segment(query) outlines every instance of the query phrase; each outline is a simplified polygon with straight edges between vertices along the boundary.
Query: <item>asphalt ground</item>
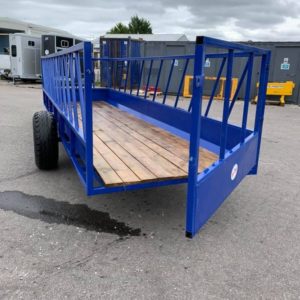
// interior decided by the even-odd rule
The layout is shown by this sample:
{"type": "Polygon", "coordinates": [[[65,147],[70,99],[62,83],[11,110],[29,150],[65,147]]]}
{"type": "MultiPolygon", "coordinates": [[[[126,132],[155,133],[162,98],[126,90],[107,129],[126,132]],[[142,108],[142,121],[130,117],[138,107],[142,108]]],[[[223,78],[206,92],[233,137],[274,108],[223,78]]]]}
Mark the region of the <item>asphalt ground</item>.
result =
{"type": "MultiPolygon", "coordinates": [[[[0,293],[0,299],[232,299],[300,299],[300,107],[292,105],[283,107],[267,106],[266,110],[259,171],[258,176],[248,176],[228,198],[212,218],[192,240],[185,238],[185,217],[186,185],[180,185],[91,197],[87,197],[76,173],[62,146],[60,152],[59,169],[49,172],[38,171],[34,163],[32,136],[32,116],[34,112],[43,109],[40,89],[24,85],[16,86],[0,82],[0,293]]],[[[242,111],[242,103],[237,102],[233,118],[237,122],[242,111]]],[[[212,112],[215,116],[221,112],[222,102],[216,102],[212,112]]],[[[254,114],[255,106],[251,106],[250,113],[254,114]]]]}

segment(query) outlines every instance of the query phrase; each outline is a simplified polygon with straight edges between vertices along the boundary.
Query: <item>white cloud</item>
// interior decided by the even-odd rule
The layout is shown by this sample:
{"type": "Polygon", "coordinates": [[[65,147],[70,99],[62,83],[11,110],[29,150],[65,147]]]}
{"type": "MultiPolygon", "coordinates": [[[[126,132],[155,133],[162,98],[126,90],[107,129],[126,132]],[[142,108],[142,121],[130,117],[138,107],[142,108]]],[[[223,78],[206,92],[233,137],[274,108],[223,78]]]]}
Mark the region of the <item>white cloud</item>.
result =
{"type": "Polygon", "coordinates": [[[149,2],[137,0],[113,0],[109,1],[97,0],[70,0],[66,1],[56,0],[46,0],[42,1],[34,0],[18,0],[14,1],[0,0],[1,16],[11,17],[39,24],[58,28],[86,38],[95,38],[106,32],[118,22],[128,23],[131,16],[137,14],[142,17],[149,19],[153,26],[154,33],[186,33],[190,39],[194,39],[196,35],[206,35],[229,40],[274,40],[281,41],[287,40],[294,41],[300,41],[300,3],[296,0],[254,0],[250,1],[240,0],[212,0],[208,1],[190,0],[181,1],[177,0],[153,0],[149,2]]]}

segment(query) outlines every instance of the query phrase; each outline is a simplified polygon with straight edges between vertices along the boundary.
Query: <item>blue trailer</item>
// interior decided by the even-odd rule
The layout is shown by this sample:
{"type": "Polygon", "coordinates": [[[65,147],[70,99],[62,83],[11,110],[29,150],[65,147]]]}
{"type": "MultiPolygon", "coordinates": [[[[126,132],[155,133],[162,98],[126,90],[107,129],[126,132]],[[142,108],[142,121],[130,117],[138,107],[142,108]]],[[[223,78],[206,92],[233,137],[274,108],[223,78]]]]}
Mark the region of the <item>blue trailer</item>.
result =
{"type": "MultiPolygon", "coordinates": [[[[35,158],[37,166],[41,169],[52,169],[58,165],[58,141],[62,142],[85,188],[87,195],[93,195],[187,183],[186,228],[186,237],[193,237],[246,175],[257,173],[263,124],[266,91],[270,58],[270,52],[263,49],[206,37],[200,36],[196,38],[195,54],[182,56],[112,58],[93,58],[91,42],[83,42],[63,51],[42,58],[43,96],[46,111],[35,113],[33,119],[35,158]],[[98,60],[115,65],[127,65],[134,62],[139,64],[138,76],[139,80],[138,88],[133,88],[130,81],[130,68],[126,68],[124,86],[115,86],[108,82],[105,87],[93,87],[93,64],[98,60]],[[248,119],[250,92],[254,61],[260,65],[259,89],[255,120],[253,128],[249,128],[248,119]],[[204,100],[202,96],[205,77],[205,60],[219,60],[219,69],[209,100],[204,100]],[[222,113],[219,119],[211,117],[210,111],[219,80],[224,72],[226,79],[222,113]],[[193,85],[192,98],[188,104],[183,107],[181,97],[183,81],[189,64],[193,66],[193,85]],[[242,85],[245,85],[243,100],[243,111],[239,126],[228,121],[242,85]],[[179,61],[183,62],[182,75],[178,83],[178,93],[170,97],[168,89],[172,80],[172,73],[179,61]],[[230,98],[233,63],[244,61],[236,93],[230,98]],[[141,83],[143,75],[146,79],[146,85],[155,78],[155,89],[151,96],[147,95],[148,87],[141,93],[141,83]],[[168,79],[164,87],[160,85],[161,68],[168,68],[168,79]],[[158,87],[163,91],[163,95],[157,97],[156,92],[158,87]],[[217,53],[212,53],[209,48],[218,49],[217,53]],[[152,74],[155,64],[157,71],[152,74]],[[205,101],[206,108],[202,105],[205,101]]],[[[120,72],[115,68],[114,76],[124,76],[124,72],[120,72]]]]}

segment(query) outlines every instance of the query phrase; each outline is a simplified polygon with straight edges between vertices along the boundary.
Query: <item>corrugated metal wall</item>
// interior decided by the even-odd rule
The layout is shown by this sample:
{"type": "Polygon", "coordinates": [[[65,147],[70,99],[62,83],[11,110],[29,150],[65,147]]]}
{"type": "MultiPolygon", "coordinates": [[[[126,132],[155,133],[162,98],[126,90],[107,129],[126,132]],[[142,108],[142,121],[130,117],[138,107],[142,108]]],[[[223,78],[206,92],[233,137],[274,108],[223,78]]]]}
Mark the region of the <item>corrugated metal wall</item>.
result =
{"type": "MultiPolygon", "coordinates": [[[[247,44],[254,46],[271,50],[272,54],[269,77],[269,81],[276,81],[281,82],[290,81],[294,81],[296,85],[292,96],[286,98],[286,102],[294,103],[300,105],[300,42],[248,42],[247,44]],[[287,59],[290,66],[288,70],[281,69],[281,65],[285,59],[287,59]]],[[[195,42],[145,42],[144,44],[142,56],[182,55],[189,54],[194,54],[195,42]]],[[[259,78],[259,61],[256,59],[253,70],[253,77],[251,91],[251,95],[252,99],[256,96],[257,92],[256,84],[259,78]]],[[[215,59],[210,61],[210,66],[205,68],[206,76],[216,76],[220,65],[220,60],[215,59]]],[[[240,77],[246,62],[245,59],[235,59],[234,64],[233,77],[240,77]]],[[[182,65],[179,61],[175,69],[173,82],[170,86],[170,92],[177,93],[175,82],[180,80],[180,76],[182,69],[182,65]]],[[[167,79],[166,77],[168,73],[168,66],[164,66],[162,73],[162,77],[159,86],[164,87],[167,79]]],[[[190,62],[187,73],[187,75],[192,75],[192,68],[193,62],[190,62]]],[[[209,94],[211,89],[211,85],[208,81],[205,88],[209,94]]],[[[222,52],[222,49],[208,49],[209,52],[222,52]]],[[[244,92],[244,87],[242,86],[240,93],[239,98],[243,98],[244,92]]],[[[153,66],[153,76],[158,69],[158,64],[153,66]]],[[[226,68],[224,68],[222,76],[225,76],[225,72],[226,68]]]]}
{"type": "Polygon", "coordinates": [[[300,105],[300,96],[299,92],[300,86],[300,42],[251,42],[247,44],[262,48],[268,49],[272,51],[272,55],[271,60],[269,76],[269,81],[283,82],[288,81],[293,81],[296,85],[293,92],[293,96],[286,97],[286,102],[294,103],[300,105]],[[281,69],[281,65],[284,61],[284,59],[288,59],[289,69],[285,70],[281,69]]]}

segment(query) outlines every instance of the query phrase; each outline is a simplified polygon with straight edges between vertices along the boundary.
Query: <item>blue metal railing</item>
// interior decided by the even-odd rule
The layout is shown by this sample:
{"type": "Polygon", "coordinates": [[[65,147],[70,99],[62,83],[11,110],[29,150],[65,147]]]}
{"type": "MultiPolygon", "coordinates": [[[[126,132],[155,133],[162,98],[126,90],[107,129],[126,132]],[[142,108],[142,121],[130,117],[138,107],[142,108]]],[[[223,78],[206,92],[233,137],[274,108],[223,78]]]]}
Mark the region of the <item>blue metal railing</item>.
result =
{"type": "MultiPolygon", "coordinates": [[[[110,74],[106,74],[108,78],[106,81],[105,87],[116,89],[121,92],[129,93],[144,99],[148,98],[148,91],[152,80],[154,89],[152,92],[153,96],[148,100],[157,101],[157,92],[160,88],[163,94],[159,101],[163,104],[172,103],[172,106],[177,109],[183,109],[178,105],[181,94],[184,78],[187,72],[190,61],[198,59],[197,53],[194,55],[143,57],[113,58],[96,58],[92,61],[101,61],[99,63],[110,64],[112,72],[110,74]],[[133,87],[131,69],[130,67],[132,63],[138,64],[138,83],[133,87]],[[174,74],[175,63],[180,60],[182,64],[181,73],[176,75],[176,80],[174,74]],[[176,91],[170,92],[170,87],[171,83],[176,86],[176,91]],[[115,72],[118,68],[113,66],[116,64],[121,64],[121,71],[115,72]],[[160,80],[164,69],[166,81],[160,80]],[[157,65],[157,72],[153,75],[154,64],[157,65]],[[110,84],[112,82],[120,82],[118,86],[110,84]],[[174,97],[173,103],[169,94],[172,94],[174,97]]],[[[205,53],[206,48],[203,50],[202,59],[214,59],[220,61],[219,67],[216,78],[211,91],[205,112],[199,111],[198,115],[208,118],[211,107],[223,73],[225,68],[225,86],[223,107],[221,123],[219,151],[219,159],[224,160],[227,150],[227,145],[229,118],[243,86],[244,86],[244,105],[242,115],[241,133],[240,142],[243,143],[246,137],[248,114],[250,98],[250,91],[252,82],[254,57],[262,57],[268,53],[265,50],[244,45],[227,42],[224,44],[218,40],[206,38],[206,42],[205,47],[209,47],[224,48],[224,53],[205,53]],[[233,71],[233,64],[235,59],[242,59],[246,61],[241,73],[238,77],[238,85],[231,99],[231,94],[233,71]],[[230,44],[231,46],[227,49],[230,44]]],[[[197,76],[201,76],[201,99],[197,99],[194,94],[196,89],[193,83],[193,96],[188,106],[187,111],[192,114],[193,104],[196,101],[202,101],[203,89],[205,77],[203,66],[203,74],[197,76]]],[[[258,108],[256,118],[259,119],[260,110],[258,108]]],[[[195,75],[196,62],[194,62],[194,77],[195,75]]],[[[258,124],[254,131],[258,132],[258,124]]],[[[194,127],[195,120],[192,123],[194,127]]]]}
{"type": "MultiPolygon", "coordinates": [[[[93,181],[93,152],[92,129],[92,58],[91,60],[92,47],[90,42],[83,42],[72,47],[51,55],[42,58],[43,91],[59,114],[69,126],[72,130],[71,136],[76,135],[83,145],[85,153],[83,158],[85,161],[85,181],[88,192],[92,189],[93,181]]],[[[64,133],[60,132],[61,136],[64,133]]]]}
{"type": "Polygon", "coordinates": [[[178,65],[180,61],[184,66],[180,75],[180,81],[175,92],[173,91],[175,98],[173,105],[174,108],[177,108],[183,85],[184,80],[190,61],[194,59],[194,55],[180,55],[176,56],[165,56],[143,57],[119,58],[93,58],[94,62],[99,61],[107,67],[101,68],[106,70],[105,74],[102,74],[102,86],[123,92],[146,99],[150,96],[149,91],[150,85],[154,88],[151,99],[154,103],[157,99],[157,93],[159,89],[163,92],[163,96],[162,103],[165,104],[167,95],[169,94],[170,86],[171,82],[175,80],[173,72],[176,60],[178,65]],[[163,84],[162,76],[163,70],[168,74],[166,83],[163,84]],[[154,75],[154,65],[157,64],[157,73],[154,75]],[[138,75],[132,72],[137,70],[138,75]],[[134,64],[135,68],[132,68],[134,64]],[[112,83],[118,83],[117,85],[112,83]]]}
{"type": "MultiPolygon", "coordinates": [[[[204,41],[196,45],[196,55],[194,69],[194,78],[200,78],[200,84],[193,83],[193,94],[190,106],[189,111],[197,110],[197,114],[192,114],[192,122],[191,141],[200,137],[196,128],[201,127],[201,119],[197,116],[202,115],[201,106],[198,106],[198,102],[202,102],[203,84],[205,76],[204,72],[203,63],[207,57],[214,58],[222,58],[217,77],[205,112],[203,117],[208,117],[212,102],[225,65],[226,63],[226,70],[225,74],[226,79],[221,126],[219,157],[220,161],[224,159],[227,151],[227,145],[229,118],[246,77],[247,77],[244,95],[244,103],[242,117],[240,144],[244,142],[246,137],[248,114],[250,98],[250,93],[253,71],[254,57],[261,59],[260,79],[259,81],[262,86],[259,91],[258,97],[260,102],[257,106],[255,120],[254,133],[259,135],[259,145],[260,143],[262,128],[262,121],[264,112],[266,87],[268,74],[268,68],[270,57],[270,52],[266,50],[260,49],[239,44],[230,43],[208,38],[204,38],[204,41]],[[230,98],[233,70],[234,57],[245,58],[246,63],[239,79],[238,86],[231,100],[230,98]],[[207,46],[212,46],[225,49],[228,47],[227,53],[206,55],[205,52],[207,46]]],[[[192,157],[198,157],[198,147],[191,145],[190,153],[192,157]]],[[[258,147],[259,154],[259,146],[258,147]]]]}
{"type": "Polygon", "coordinates": [[[53,103],[72,126],[77,133],[85,140],[86,134],[86,121],[84,89],[85,84],[80,55],[82,55],[83,48],[77,47],[78,49],[69,53],[53,55],[42,58],[43,88],[44,92],[50,97],[53,103]],[[80,112],[80,116],[78,114],[78,108],[80,112]],[[82,120],[79,120],[81,115],[82,120]]]}
{"type": "MultiPolygon", "coordinates": [[[[240,143],[244,142],[248,134],[247,124],[254,59],[261,58],[259,98],[256,113],[254,132],[261,136],[262,121],[264,109],[264,95],[266,86],[267,74],[266,68],[269,62],[269,52],[251,47],[242,46],[230,43],[231,48],[227,49],[227,44],[223,45],[225,53],[206,54],[206,46],[214,43],[209,39],[207,43],[197,44],[195,55],[118,58],[91,58],[91,45],[88,41],[55,54],[42,58],[43,86],[43,91],[51,101],[59,113],[69,125],[75,135],[79,137],[85,148],[86,178],[87,186],[92,187],[93,162],[92,125],[92,76],[93,62],[100,61],[100,64],[108,64],[105,73],[100,75],[106,77],[104,87],[128,94],[149,101],[171,106],[175,109],[183,109],[179,103],[185,76],[193,63],[193,73],[194,77],[192,98],[186,110],[191,119],[190,139],[191,143],[190,155],[192,160],[198,155],[199,145],[194,141],[200,138],[202,118],[213,119],[208,116],[222,75],[225,71],[225,88],[222,117],[218,134],[219,142],[219,159],[223,161],[228,151],[228,129],[230,125],[228,121],[242,87],[244,85],[244,100],[241,129],[240,143]],[[202,100],[205,76],[205,67],[204,63],[207,58],[218,60],[219,64],[216,80],[213,86],[205,112],[202,112],[202,100]],[[246,61],[241,73],[236,91],[230,100],[233,70],[233,65],[235,58],[242,58],[246,61]],[[149,86],[153,87],[151,98],[149,95],[149,86]],[[158,98],[158,90],[162,90],[162,95],[158,98]],[[175,75],[174,70],[180,63],[181,67],[177,69],[175,75]],[[169,96],[172,89],[172,100],[169,96]]],[[[221,47],[219,40],[216,47],[221,47]]]]}

